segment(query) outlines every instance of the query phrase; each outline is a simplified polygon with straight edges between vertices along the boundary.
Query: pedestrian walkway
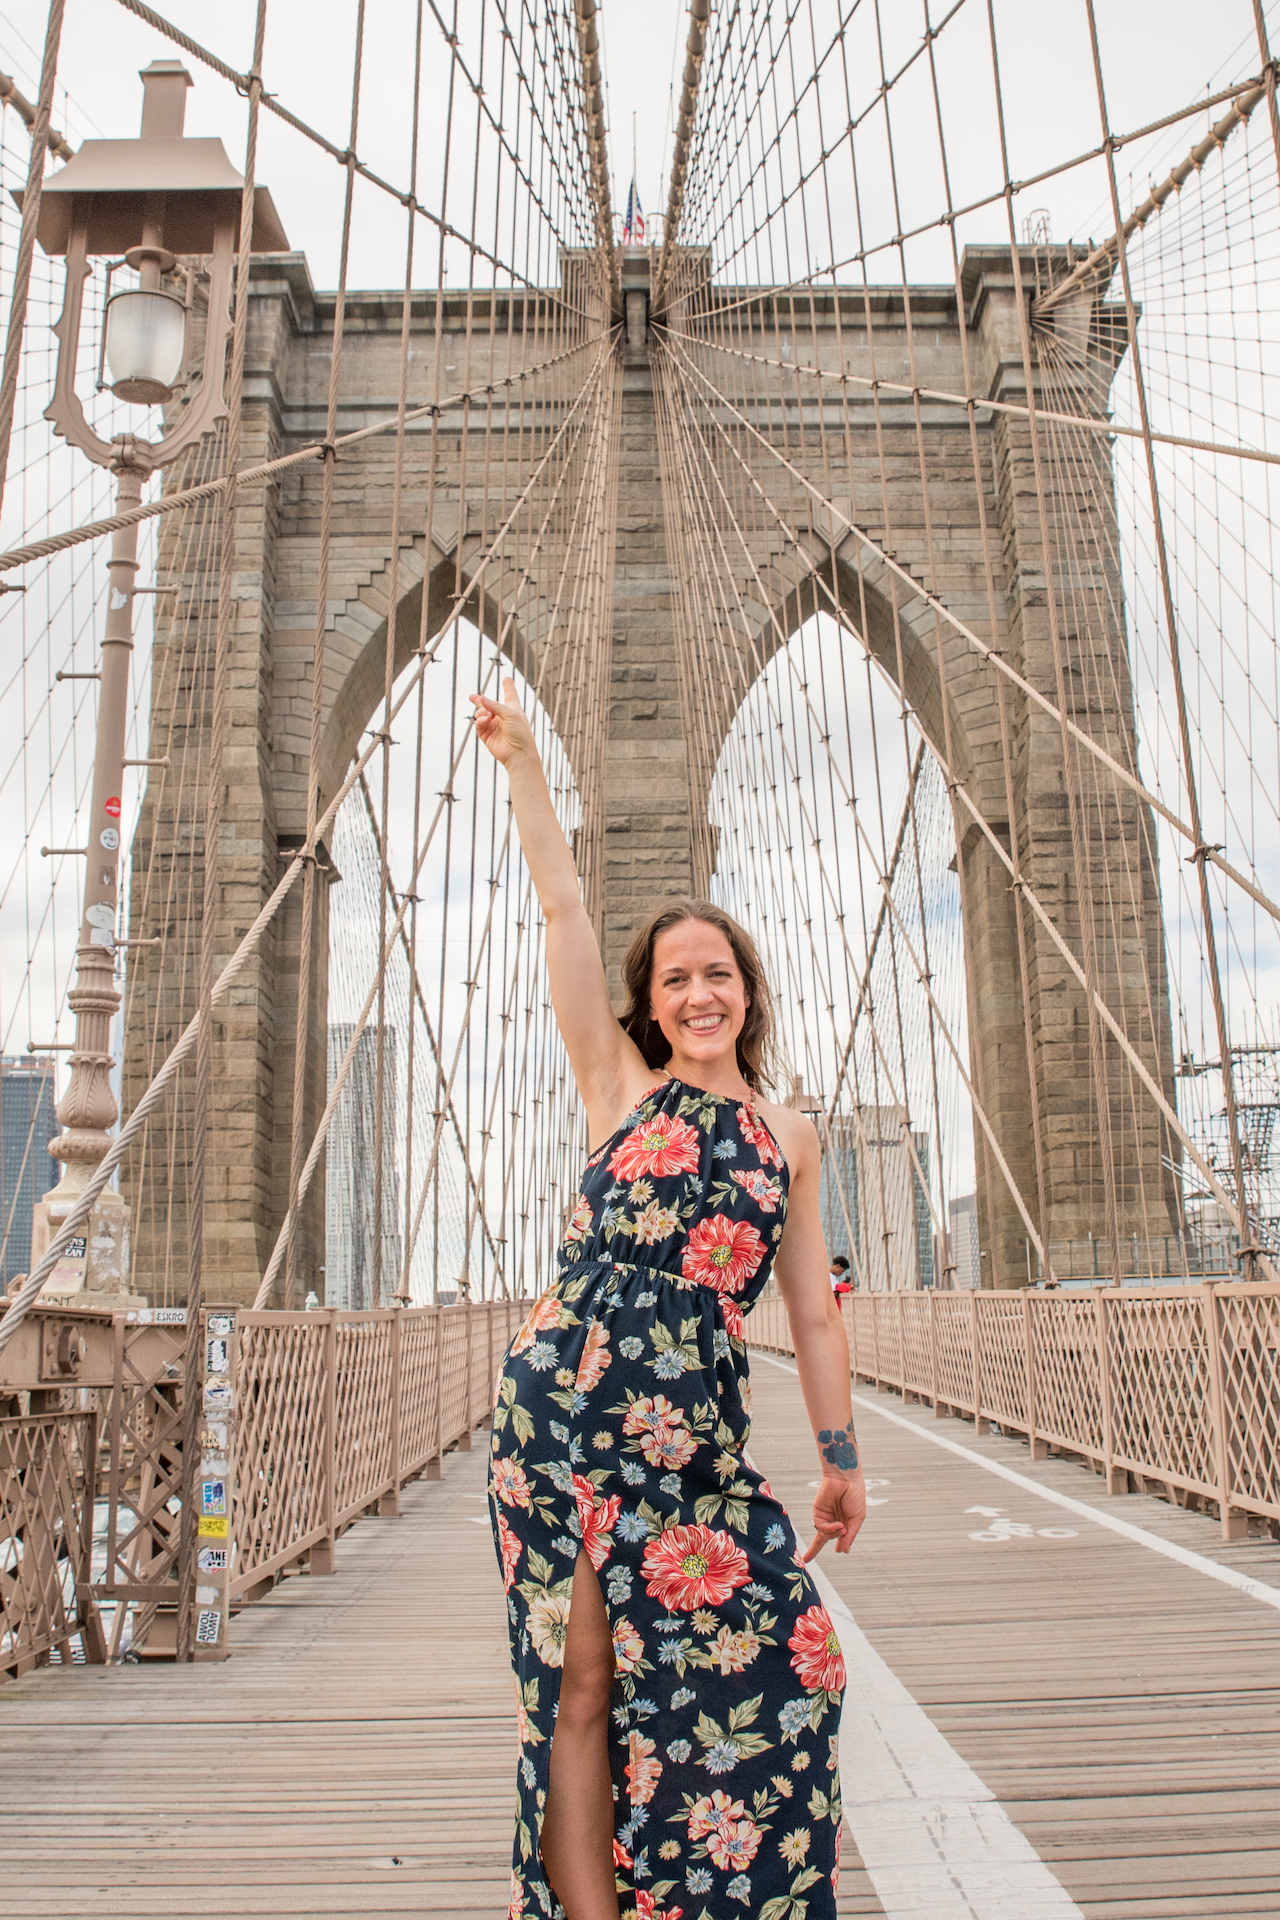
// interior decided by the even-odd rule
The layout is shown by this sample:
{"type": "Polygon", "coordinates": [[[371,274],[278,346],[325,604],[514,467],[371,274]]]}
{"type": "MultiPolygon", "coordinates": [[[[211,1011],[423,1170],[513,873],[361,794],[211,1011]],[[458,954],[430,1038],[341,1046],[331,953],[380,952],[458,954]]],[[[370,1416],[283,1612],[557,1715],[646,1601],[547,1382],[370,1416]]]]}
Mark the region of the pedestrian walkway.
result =
{"type": "MultiPolygon", "coordinates": [[[[1062,1460],[1033,1463],[1021,1444],[863,1392],[856,1411],[875,1504],[853,1557],[819,1561],[850,1666],[842,1755],[848,1817],[839,1912],[932,1920],[1201,1920],[1202,1915],[1280,1915],[1280,1547],[1263,1541],[1221,1546],[1212,1522],[1143,1497],[1107,1500],[1094,1476],[1062,1460]],[[1258,1583],[1254,1593],[1212,1577],[1215,1567],[1258,1583]]],[[[232,1623],[233,1658],[223,1666],[38,1671],[0,1693],[7,1903],[32,1920],[85,1916],[321,1916],[505,1914],[514,1733],[504,1614],[485,1515],[483,1450],[446,1456],[443,1481],[406,1488],[401,1519],[368,1520],[340,1541],[335,1578],[291,1578],[232,1623]]],[[[753,1455],[797,1518],[807,1510],[814,1459],[793,1367],[755,1354],[753,1455]]]]}

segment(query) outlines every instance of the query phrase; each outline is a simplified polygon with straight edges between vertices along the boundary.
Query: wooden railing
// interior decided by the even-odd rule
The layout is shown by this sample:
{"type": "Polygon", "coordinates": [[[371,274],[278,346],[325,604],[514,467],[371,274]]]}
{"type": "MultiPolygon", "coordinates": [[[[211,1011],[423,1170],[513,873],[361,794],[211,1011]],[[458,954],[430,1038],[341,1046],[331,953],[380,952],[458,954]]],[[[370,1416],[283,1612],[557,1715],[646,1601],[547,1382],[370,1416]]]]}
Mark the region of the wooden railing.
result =
{"type": "MultiPolygon", "coordinates": [[[[1126,1492],[1130,1473],[1217,1506],[1225,1538],[1242,1537],[1252,1514],[1280,1522],[1280,1286],[1227,1283],[1050,1291],[856,1294],[843,1304],[854,1377],[931,1404],[937,1414],[953,1412],[1025,1437],[1038,1458],[1052,1447],[1095,1463],[1112,1492],[1126,1492]]],[[[777,1295],[761,1300],[747,1320],[748,1343],[793,1354],[784,1303],[777,1295]]]]}
{"type": "MultiPolygon", "coordinates": [[[[498,1363],[527,1311],[527,1302],[495,1301],[436,1308],[278,1313],[212,1307],[203,1314],[200,1444],[196,1485],[201,1524],[196,1599],[205,1625],[200,1657],[225,1656],[227,1615],[267,1591],[282,1572],[307,1563],[313,1573],[332,1572],[336,1536],[367,1512],[395,1513],[403,1484],[417,1476],[438,1477],[446,1451],[466,1447],[490,1411],[498,1363]]],[[[175,1645],[186,1330],[181,1313],[127,1322],[124,1315],[34,1312],[29,1357],[11,1362],[0,1392],[35,1399],[44,1410],[0,1420],[0,1678],[58,1658],[115,1659],[129,1643],[121,1630],[130,1619],[134,1646],[163,1654],[175,1645]],[[51,1389],[42,1353],[67,1329],[76,1363],[65,1388],[51,1389]],[[77,1410],[47,1407],[61,1398],[77,1410]]]]}
{"type": "Polygon", "coordinates": [[[491,1410],[498,1363],[527,1311],[527,1302],[497,1301],[454,1306],[374,1310],[362,1313],[211,1310],[206,1319],[234,1318],[234,1349],[227,1359],[232,1414],[231,1537],[236,1543],[229,1590],[235,1601],[261,1587],[280,1569],[307,1555],[313,1571],[330,1571],[335,1535],[371,1507],[394,1513],[402,1484],[421,1475],[438,1478],[443,1453],[455,1445],[470,1447],[472,1433],[491,1410]]]}

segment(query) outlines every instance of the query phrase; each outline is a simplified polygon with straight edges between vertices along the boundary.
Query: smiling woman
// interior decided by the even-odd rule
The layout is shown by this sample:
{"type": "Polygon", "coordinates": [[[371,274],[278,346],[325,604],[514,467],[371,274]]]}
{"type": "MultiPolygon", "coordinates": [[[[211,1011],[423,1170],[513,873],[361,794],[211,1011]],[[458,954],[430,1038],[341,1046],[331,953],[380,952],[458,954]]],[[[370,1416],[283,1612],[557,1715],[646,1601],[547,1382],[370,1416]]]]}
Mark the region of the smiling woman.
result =
{"type": "Polygon", "coordinates": [[[533,1308],[505,1359],[493,1419],[491,1506],[510,1623],[521,1731],[511,1915],[562,1908],[571,1920],[681,1914],[691,1894],[700,1920],[722,1920],[743,1910],[833,1920],[841,1817],[837,1754],[844,1661],[805,1564],[829,1538],[847,1552],[865,1514],[865,1493],[852,1429],[847,1345],[830,1289],[818,1210],[818,1145],[808,1119],[762,1098],[770,1077],[772,1014],[764,968],[748,933],[719,907],[685,898],[667,904],[635,939],[623,967],[628,1003],[620,1020],[610,1006],[599,948],[528,724],[508,680],[503,703],[475,695],[477,736],[508,772],[517,826],[544,914],[552,1001],[597,1148],[590,1156],[560,1250],[558,1279],[533,1308]],[[820,1461],[813,1545],[801,1556],[790,1519],[745,1454],[751,1405],[743,1317],[775,1273],[784,1294],[820,1461]]]}

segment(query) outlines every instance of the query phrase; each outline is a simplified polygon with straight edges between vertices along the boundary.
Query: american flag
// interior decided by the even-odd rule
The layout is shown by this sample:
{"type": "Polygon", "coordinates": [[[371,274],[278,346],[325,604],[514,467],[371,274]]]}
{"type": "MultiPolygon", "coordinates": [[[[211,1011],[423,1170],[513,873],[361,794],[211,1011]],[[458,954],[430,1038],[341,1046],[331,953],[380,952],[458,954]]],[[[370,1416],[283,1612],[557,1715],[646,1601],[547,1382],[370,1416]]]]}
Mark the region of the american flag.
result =
{"type": "Polygon", "coordinates": [[[629,191],[623,233],[623,245],[643,245],[645,238],[645,220],[633,176],[629,191]]]}

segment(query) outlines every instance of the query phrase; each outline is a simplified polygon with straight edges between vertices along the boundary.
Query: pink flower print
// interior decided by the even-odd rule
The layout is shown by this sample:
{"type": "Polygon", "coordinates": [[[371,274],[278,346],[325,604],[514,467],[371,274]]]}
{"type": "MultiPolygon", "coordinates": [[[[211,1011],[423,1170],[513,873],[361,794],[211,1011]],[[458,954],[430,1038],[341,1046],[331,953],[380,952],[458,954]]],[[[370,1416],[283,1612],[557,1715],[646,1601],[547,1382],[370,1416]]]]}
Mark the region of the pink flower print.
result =
{"type": "Polygon", "coordinates": [[[697,1172],[700,1162],[700,1137],[695,1129],[675,1115],[660,1113],[652,1120],[643,1122],[624,1138],[610,1159],[609,1168],[620,1180],[633,1181],[646,1174],[662,1177],[681,1172],[697,1172]]]}
{"type": "Polygon", "coordinates": [[[731,1174],[733,1181],[743,1188],[759,1206],[762,1212],[769,1214],[776,1212],[783,1197],[781,1182],[769,1178],[761,1169],[735,1170],[731,1174]]]}
{"type": "Polygon", "coordinates": [[[754,1107],[739,1106],[736,1117],[743,1137],[756,1151],[762,1165],[771,1165],[780,1170],[784,1167],[783,1157],[772,1135],[756,1113],[754,1107]]]}

